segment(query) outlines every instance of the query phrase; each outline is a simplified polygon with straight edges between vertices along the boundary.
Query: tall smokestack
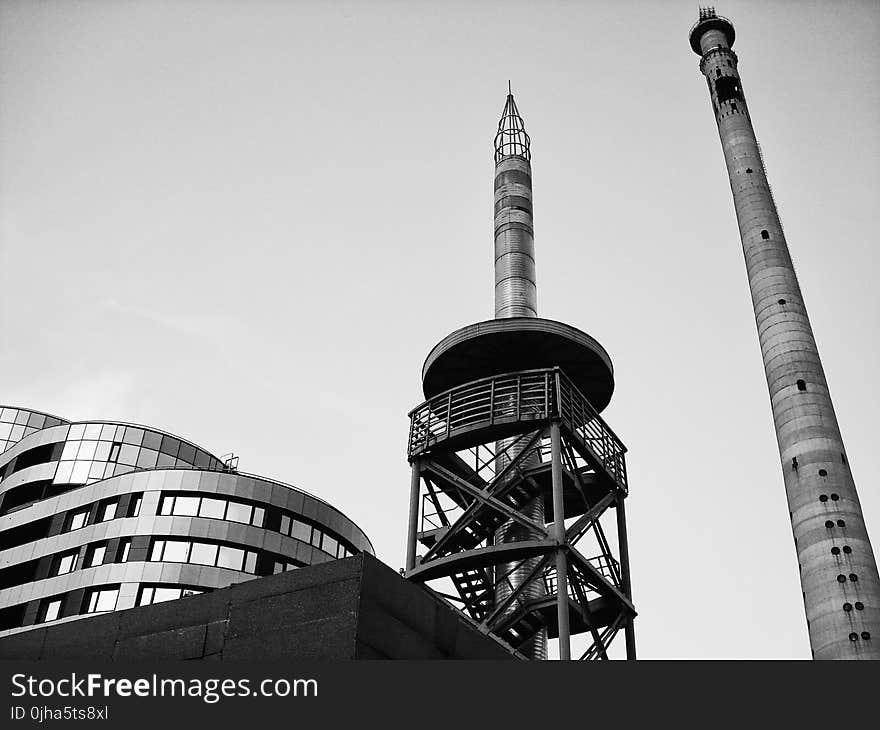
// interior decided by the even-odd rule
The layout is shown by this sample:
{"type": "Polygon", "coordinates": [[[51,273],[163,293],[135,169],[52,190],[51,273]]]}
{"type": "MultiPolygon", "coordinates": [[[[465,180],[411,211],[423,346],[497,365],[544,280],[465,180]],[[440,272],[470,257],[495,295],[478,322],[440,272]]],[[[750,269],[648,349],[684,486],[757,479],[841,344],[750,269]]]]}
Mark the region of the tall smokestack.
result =
{"type": "Polygon", "coordinates": [[[699,20],[690,32],[690,47],[701,57],[700,70],[705,75],[725,157],[740,232],[770,398],[799,565],[812,652],[815,659],[880,659],[880,579],[819,355],[748,110],[737,68],[738,59],[732,48],[735,36],[733,24],[710,8],[700,9],[699,20]]]}

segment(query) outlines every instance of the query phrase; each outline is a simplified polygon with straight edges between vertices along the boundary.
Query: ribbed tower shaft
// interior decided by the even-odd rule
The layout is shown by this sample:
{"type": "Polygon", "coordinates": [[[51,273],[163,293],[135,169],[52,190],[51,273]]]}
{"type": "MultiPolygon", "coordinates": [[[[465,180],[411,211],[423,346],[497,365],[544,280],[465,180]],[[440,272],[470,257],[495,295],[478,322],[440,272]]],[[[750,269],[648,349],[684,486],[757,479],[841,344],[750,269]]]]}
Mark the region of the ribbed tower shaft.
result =
{"type": "MultiPolygon", "coordinates": [[[[532,209],[532,188],[529,141],[512,95],[508,94],[495,142],[494,227],[495,318],[537,317],[537,301],[532,209]]],[[[496,591],[496,601],[500,603],[518,586],[540,559],[526,560],[519,568],[514,564],[501,564],[496,569],[496,580],[508,574],[508,580],[502,581],[496,591]]],[[[511,542],[540,537],[530,533],[529,529],[509,521],[500,527],[495,535],[496,543],[511,542]]],[[[547,659],[547,639],[545,630],[541,630],[519,650],[532,659],[547,659]]],[[[543,524],[545,511],[542,498],[537,498],[523,508],[522,512],[533,521],[543,524]]],[[[536,581],[523,590],[523,599],[543,596],[542,582],[536,581]]],[[[524,466],[541,462],[536,451],[525,458],[524,466]]],[[[503,469],[508,460],[500,458],[496,467],[503,469]]],[[[500,450],[509,442],[500,442],[495,447],[500,450]]],[[[516,456],[515,448],[510,454],[511,458],[516,456]]]]}
{"type": "Polygon", "coordinates": [[[799,565],[811,647],[815,659],[880,659],[880,578],[813,333],[742,90],[735,53],[731,49],[734,37],[733,25],[706,9],[691,33],[692,48],[702,57],[700,68],[706,77],[724,153],[737,216],[772,409],[799,565]]]}

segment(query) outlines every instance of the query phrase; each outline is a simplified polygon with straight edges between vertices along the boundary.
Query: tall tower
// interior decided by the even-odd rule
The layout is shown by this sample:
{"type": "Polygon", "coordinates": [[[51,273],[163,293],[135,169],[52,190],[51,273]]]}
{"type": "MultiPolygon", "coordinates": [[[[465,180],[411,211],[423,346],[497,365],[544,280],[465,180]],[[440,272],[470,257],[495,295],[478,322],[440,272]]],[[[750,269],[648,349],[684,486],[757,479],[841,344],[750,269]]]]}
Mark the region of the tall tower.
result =
{"type": "Polygon", "coordinates": [[[411,411],[408,457],[412,470],[405,576],[425,584],[521,659],[546,659],[548,638],[558,640],[560,659],[571,659],[570,635],[589,634],[581,659],[607,659],[609,645],[620,630],[624,631],[627,658],[636,658],[624,505],[628,491],[623,444],[599,414],[608,405],[615,385],[609,354],[592,338],[573,326],[537,317],[530,141],[510,89],[495,138],[494,234],[495,242],[495,319],[466,326],[445,337],[430,351],[421,373],[426,401],[411,411]],[[609,539],[602,521],[613,509],[616,516],[609,539]]]}
{"type": "Polygon", "coordinates": [[[725,157],[743,249],[771,404],[798,560],[812,653],[815,659],[880,659],[880,579],[820,358],[744,96],[733,46],[735,34],[732,22],[716,14],[714,8],[700,8],[699,19],[690,32],[690,47],[701,57],[700,69],[706,78],[725,157]]]}

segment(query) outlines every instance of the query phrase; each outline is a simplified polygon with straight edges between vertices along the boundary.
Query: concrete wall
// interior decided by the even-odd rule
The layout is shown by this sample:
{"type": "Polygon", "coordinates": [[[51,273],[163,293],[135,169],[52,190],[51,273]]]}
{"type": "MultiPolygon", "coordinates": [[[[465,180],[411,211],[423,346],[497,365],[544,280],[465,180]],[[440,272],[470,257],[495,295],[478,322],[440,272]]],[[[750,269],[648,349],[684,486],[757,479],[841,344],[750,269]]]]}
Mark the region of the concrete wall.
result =
{"type": "Polygon", "coordinates": [[[65,659],[142,660],[205,659],[262,660],[283,659],[306,660],[391,659],[509,659],[510,654],[421,587],[410,583],[370,555],[360,555],[247,582],[199,596],[95,616],[68,624],[53,625],[0,638],[0,656],[5,660],[58,660],[65,659]]]}

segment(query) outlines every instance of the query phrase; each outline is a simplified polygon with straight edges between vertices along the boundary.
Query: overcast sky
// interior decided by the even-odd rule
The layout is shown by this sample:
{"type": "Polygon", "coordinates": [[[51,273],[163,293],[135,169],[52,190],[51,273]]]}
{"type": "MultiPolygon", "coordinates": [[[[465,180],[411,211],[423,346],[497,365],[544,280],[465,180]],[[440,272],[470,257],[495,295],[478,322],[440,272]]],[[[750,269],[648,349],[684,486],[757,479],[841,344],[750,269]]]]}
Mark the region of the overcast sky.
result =
{"type": "MultiPolygon", "coordinates": [[[[291,483],[333,502],[367,531],[384,563],[403,565],[409,478],[405,452],[407,412],[421,401],[420,368],[431,346],[455,328],[492,317],[492,141],[510,79],[532,140],[539,312],[588,331],[606,347],[615,363],[617,389],[605,418],[628,446],[630,543],[640,657],[810,657],[797,564],[733,204],[706,86],[686,36],[697,15],[697,2],[292,2],[270,1],[0,2],[0,401],[74,418],[147,423],[194,441],[218,455],[235,451],[242,469],[291,483]]],[[[880,6],[875,2],[728,2],[716,6],[736,25],[740,74],[822,355],[870,533],[880,541],[880,462],[877,458],[878,258],[876,213],[880,190],[880,86],[876,84],[880,6]]]]}

